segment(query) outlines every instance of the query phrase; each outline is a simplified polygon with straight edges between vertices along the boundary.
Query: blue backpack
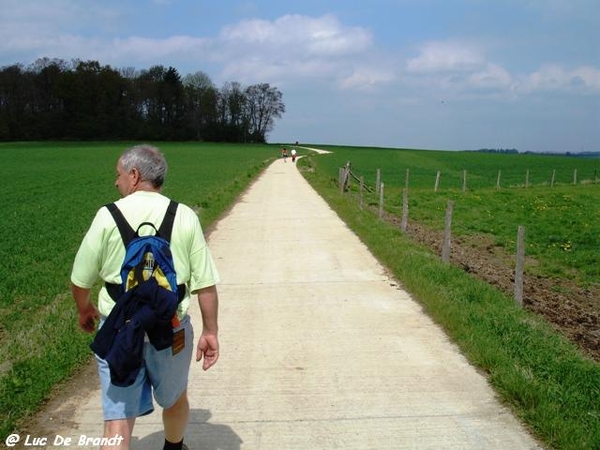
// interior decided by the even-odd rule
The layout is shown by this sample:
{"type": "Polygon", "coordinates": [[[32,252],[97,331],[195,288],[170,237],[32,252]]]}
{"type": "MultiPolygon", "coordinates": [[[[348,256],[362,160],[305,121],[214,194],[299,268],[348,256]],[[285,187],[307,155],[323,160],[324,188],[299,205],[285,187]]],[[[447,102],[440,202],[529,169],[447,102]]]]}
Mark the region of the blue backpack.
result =
{"type": "Polygon", "coordinates": [[[121,276],[122,282],[120,286],[108,284],[107,289],[112,298],[116,301],[121,295],[152,277],[156,279],[158,285],[174,293],[179,296],[173,260],[169,244],[171,237],[174,220],[178,205],[176,201],[171,201],[162,223],[158,229],[151,222],[144,222],[139,225],[136,231],[130,226],[117,206],[113,203],[106,205],[113,217],[119,230],[126,250],[126,254],[121,267],[121,276]],[[144,227],[150,227],[154,229],[155,235],[140,236],[139,231],[144,227]]]}
{"type": "Polygon", "coordinates": [[[121,268],[121,284],[106,283],[107,291],[116,303],[90,345],[91,349],[101,358],[106,360],[110,368],[111,382],[118,386],[128,386],[134,382],[143,362],[144,335],[147,335],[152,345],[158,350],[163,350],[173,345],[173,328],[178,322],[176,314],[177,307],[185,295],[186,289],[185,285],[177,285],[173,259],[169,244],[178,203],[171,200],[161,226],[157,229],[151,222],[144,222],[134,231],[115,204],[106,205],[113,217],[122,237],[126,252],[121,268]],[[139,232],[142,227],[152,227],[155,231],[154,235],[140,236],[139,232]]]}

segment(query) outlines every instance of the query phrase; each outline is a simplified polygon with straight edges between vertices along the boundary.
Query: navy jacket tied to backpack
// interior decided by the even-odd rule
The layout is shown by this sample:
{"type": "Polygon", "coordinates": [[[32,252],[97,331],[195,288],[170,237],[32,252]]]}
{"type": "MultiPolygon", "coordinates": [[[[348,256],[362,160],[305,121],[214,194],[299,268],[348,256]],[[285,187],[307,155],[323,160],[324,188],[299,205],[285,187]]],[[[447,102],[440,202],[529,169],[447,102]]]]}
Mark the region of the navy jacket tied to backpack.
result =
{"type": "Polygon", "coordinates": [[[112,384],[119,386],[128,386],[134,383],[143,362],[144,337],[147,333],[150,343],[158,350],[162,350],[171,346],[173,341],[172,319],[178,304],[178,297],[176,293],[158,287],[155,277],[150,279],[128,291],[120,297],[90,346],[95,353],[109,364],[112,384]]]}
{"type": "Polygon", "coordinates": [[[121,285],[106,284],[107,290],[116,303],[90,345],[92,350],[109,364],[112,385],[127,386],[133,384],[143,364],[145,334],[156,350],[163,350],[173,345],[173,320],[179,303],[185,295],[185,285],[178,286],[169,244],[178,203],[171,201],[162,224],[158,230],[150,222],[144,222],[134,231],[114,203],[107,206],[116,223],[122,238],[126,252],[121,269],[121,285]],[[138,231],[144,226],[149,226],[155,229],[156,235],[140,236],[138,231]]]}

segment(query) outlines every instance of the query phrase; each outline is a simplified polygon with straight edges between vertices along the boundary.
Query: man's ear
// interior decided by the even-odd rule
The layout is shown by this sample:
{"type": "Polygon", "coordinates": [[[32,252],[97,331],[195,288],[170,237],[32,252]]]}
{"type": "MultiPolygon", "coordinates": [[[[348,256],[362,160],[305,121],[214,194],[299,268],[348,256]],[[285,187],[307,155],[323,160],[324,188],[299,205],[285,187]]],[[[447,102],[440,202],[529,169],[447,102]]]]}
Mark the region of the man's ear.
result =
{"type": "Polygon", "coordinates": [[[132,168],[129,174],[131,178],[133,185],[136,186],[141,180],[140,172],[136,167],[132,168]]]}

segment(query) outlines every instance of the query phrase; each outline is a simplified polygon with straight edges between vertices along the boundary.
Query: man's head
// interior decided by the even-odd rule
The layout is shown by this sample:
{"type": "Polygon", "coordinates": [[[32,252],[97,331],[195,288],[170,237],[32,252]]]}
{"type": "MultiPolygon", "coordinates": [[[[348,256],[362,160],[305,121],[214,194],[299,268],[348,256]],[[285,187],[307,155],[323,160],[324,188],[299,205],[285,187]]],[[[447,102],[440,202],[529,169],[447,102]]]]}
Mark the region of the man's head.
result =
{"type": "Polygon", "coordinates": [[[117,165],[117,178],[115,185],[119,190],[123,197],[139,190],[156,191],[160,191],[165,179],[167,170],[167,164],[163,154],[155,147],[148,145],[139,145],[126,150],[119,159],[117,165]]]}

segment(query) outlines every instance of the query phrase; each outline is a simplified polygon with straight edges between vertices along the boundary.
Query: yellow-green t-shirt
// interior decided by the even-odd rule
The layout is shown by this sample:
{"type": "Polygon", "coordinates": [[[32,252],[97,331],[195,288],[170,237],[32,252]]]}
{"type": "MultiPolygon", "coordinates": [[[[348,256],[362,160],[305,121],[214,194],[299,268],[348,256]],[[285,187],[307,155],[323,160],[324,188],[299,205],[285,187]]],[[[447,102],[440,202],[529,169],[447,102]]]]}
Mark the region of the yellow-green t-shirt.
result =
{"type": "MultiPolygon", "coordinates": [[[[190,293],[194,293],[198,290],[218,283],[219,276],[204,237],[198,217],[187,205],[179,204],[174,222],[170,245],[177,277],[177,285],[187,285],[185,298],[181,302],[178,309],[178,317],[183,317],[187,312],[190,300],[190,293]]],[[[121,284],[120,270],[125,256],[125,248],[114,219],[106,207],[99,209],[77,252],[71,276],[72,283],[81,288],[91,288],[98,278],[108,283],[121,284]]],[[[142,222],[151,222],[159,229],[170,201],[170,199],[157,192],[138,191],[115,202],[127,221],[135,231],[142,222]]],[[[99,294],[98,305],[99,313],[107,317],[115,303],[103,285],[99,294]]],[[[153,233],[152,227],[141,227],[140,235],[153,233]]]]}

